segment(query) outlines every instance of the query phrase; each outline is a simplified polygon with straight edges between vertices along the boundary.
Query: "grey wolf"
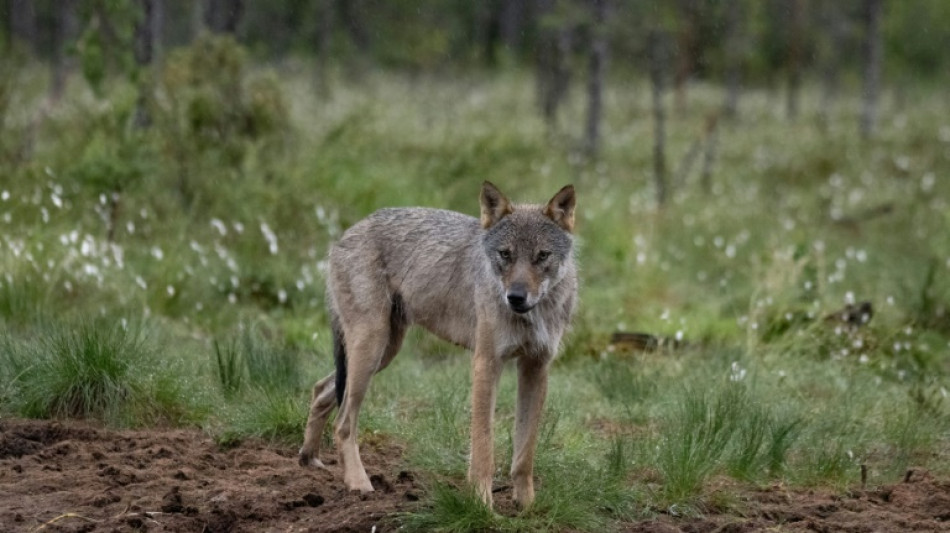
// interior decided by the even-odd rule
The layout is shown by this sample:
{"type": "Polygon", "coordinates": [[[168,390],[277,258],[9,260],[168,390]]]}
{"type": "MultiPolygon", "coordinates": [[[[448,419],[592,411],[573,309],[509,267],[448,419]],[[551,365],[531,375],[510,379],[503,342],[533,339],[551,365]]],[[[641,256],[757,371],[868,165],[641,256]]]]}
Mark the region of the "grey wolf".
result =
{"type": "Polygon", "coordinates": [[[357,417],[372,376],[386,367],[398,353],[408,327],[414,323],[449,341],[472,350],[471,441],[468,479],[485,504],[492,506],[493,420],[499,378],[505,361],[516,360],[518,386],[512,466],[513,499],[524,508],[534,501],[533,465],[540,417],[546,394],[549,367],[570,324],[577,297],[577,274],[574,256],[575,191],[571,184],[561,189],[546,205],[513,205],[492,183],[484,182],[480,196],[480,219],[451,211],[426,208],[383,208],[348,229],[329,253],[327,298],[330,312],[336,370],[315,384],[299,464],[324,466],[318,457],[322,433],[333,408],[339,405],[334,434],[347,489],[365,492],[374,490],[360,459],[357,443],[357,417]]]}

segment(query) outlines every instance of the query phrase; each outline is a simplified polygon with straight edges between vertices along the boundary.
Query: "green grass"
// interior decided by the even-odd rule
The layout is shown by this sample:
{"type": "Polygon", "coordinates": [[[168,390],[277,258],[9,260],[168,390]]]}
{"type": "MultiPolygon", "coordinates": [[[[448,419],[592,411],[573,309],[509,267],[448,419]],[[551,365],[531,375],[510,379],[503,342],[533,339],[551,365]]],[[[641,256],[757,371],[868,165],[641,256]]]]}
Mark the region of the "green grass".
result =
{"type": "MultiPolygon", "coordinates": [[[[654,206],[650,172],[651,131],[647,85],[641,78],[614,78],[607,92],[603,155],[592,164],[577,156],[584,106],[578,90],[562,113],[562,131],[552,136],[536,112],[531,75],[517,72],[407,79],[392,73],[370,72],[358,83],[335,80],[327,93],[312,92],[305,67],[294,65],[276,79],[245,63],[238,71],[247,88],[259,82],[266,98],[230,112],[192,99],[218,91],[213,73],[187,79],[169,71],[154,128],[137,133],[128,126],[135,91],[118,79],[100,100],[76,79],[54,111],[37,124],[33,150],[15,156],[42,103],[46,70],[19,65],[11,110],[0,133],[0,412],[22,416],[98,418],[115,425],[184,424],[205,426],[225,444],[256,436],[295,447],[301,438],[311,383],[332,370],[324,291],[325,251],[347,226],[382,206],[425,205],[476,214],[479,183],[488,178],[515,200],[545,201],[566,182],[577,186],[581,306],[553,373],[537,460],[537,506],[511,517],[489,514],[469,493],[464,482],[468,452],[469,360],[466,353],[413,330],[392,368],[374,378],[359,424],[364,435],[400,443],[406,463],[429,488],[422,511],[401,520],[422,530],[618,530],[618,523],[669,509],[698,511],[733,488],[779,482],[791,487],[852,488],[866,464],[870,485],[897,481],[909,466],[950,473],[950,365],[947,358],[950,334],[949,224],[950,131],[942,92],[910,87],[905,109],[883,97],[879,135],[867,143],[857,135],[856,100],[844,94],[827,129],[817,127],[818,87],[805,87],[800,120],[787,121],[774,111],[780,95],[751,87],[743,96],[737,122],[722,122],[711,193],[701,191],[694,171],[661,209],[654,206]],[[686,349],[632,354],[608,345],[611,333],[620,330],[683,338],[686,349]],[[209,131],[185,120],[190,105],[200,106],[203,120],[269,120],[254,136],[226,121],[227,143],[208,142],[209,131]],[[875,305],[871,324],[853,330],[823,318],[847,303],[865,300],[875,305]]],[[[698,135],[704,116],[722,103],[722,88],[697,82],[689,87],[687,112],[669,114],[669,156],[672,169],[698,135]]],[[[510,371],[502,377],[496,425],[496,486],[508,484],[515,385],[510,371]]],[[[174,68],[188,68],[188,56],[180,56],[174,68]]]]}
{"type": "MultiPolygon", "coordinates": [[[[6,390],[4,407],[21,416],[41,418],[95,418],[114,421],[126,420],[129,425],[164,422],[181,423],[199,418],[203,410],[196,404],[189,405],[177,375],[160,373],[160,356],[148,339],[144,328],[124,319],[111,321],[101,320],[46,324],[37,334],[37,340],[21,342],[7,340],[2,347],[3,375],[6,390]]],[[[166,370],[175,371],[174,366],[167,366],[166,370]]]]}

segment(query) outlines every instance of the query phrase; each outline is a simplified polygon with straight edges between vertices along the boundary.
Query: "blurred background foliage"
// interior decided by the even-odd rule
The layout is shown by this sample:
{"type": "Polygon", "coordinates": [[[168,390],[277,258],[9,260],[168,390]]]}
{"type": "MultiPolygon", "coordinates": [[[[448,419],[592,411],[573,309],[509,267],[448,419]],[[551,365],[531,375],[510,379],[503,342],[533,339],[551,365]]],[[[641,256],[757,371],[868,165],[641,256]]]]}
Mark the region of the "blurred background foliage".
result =
{"type": "MultiPolygon", "coordinates": [[[[325,251],[346,227],[382,206],[425,205],[476,214],[480,181],[492,180],[514,200],[543,201],[569,181],[577,185],[581,305],[552,380],[552,445],[544,453],[550,481],[595,456],[607,456],[619,492],[629,471],[665,484],[657,502],[688,500],[717,472],[745,480],[781,477],[801,484],[848,483],[867,461],[874,476],[897,475],[911,463],[947,472],[950,428],[950,217],[949,2],[941,0],[487,0],[195,0],[0,0],[0,411],[27,416],[89,416],[127,424],[201,424],[229,441],[252,435],[299,443],[310,384],[332,367],[324,300],[325,251]]],[[[454,348],[412,331],[403,357],[375,382],[363,428],[407,441],[414,465],[461,479],[464,475],[466,360],[454,348]]],[[[513,382],[507,376],[498,409],[510,419],[513,382]]]]}

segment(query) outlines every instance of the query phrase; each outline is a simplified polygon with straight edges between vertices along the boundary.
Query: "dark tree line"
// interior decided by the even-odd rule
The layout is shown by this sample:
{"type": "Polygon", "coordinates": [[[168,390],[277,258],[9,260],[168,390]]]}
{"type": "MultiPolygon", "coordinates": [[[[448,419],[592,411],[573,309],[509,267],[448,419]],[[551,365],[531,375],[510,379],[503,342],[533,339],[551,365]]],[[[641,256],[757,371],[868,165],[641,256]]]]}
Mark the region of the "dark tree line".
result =
{"type": "MultiPolygon", "coordinates": [[[[950,43],[950,8],[944,0],[837,0],[833,2],[814,0],[605,0],[601,7],[598,0],[279,0],[161,0],[155,3],[161,25],[155,39],[159,49],[188,44],[201,29],[230,33],[264,58],[292,53],[323,54],[329,59],[344,63],[359,54],[382,66],[424,68],[461,68],[533,63],[552,46],[573,54],[586,54],[581,38],[568,43],[551,37],[568,27],[585,32],[601,10],[609,14],[604,28],[595,35],[625,60],[611,62],[611,69],[632,70],[646,63],[646,41],[651,28],[662,27],[672,35],[672,80],[677,102],[690,79],[726,79],[738,71],[745,82],[763,84],[787,74],[793,84],[821,69],[829,51],[824,43],[830,40],[840,68],[859,71],[863,61],[861,41],[869,10],[876,13],[883,39],[880,54],[891,64],[914,75],[934,76],[948,66],[945,51],[950,43]]],[[[115,10],[136,0],[0,0],[0,33],[7,46],[16,41],[38,56],[53,60],[64,44],[60,30],[63,14],[115,10]]]]}
{"type": "Polygon", "coordinates": [[[825,124],[848,72],[861,81],[860,134],[872,137],[883,83],[920,78],[939,79],[946,76],[950,43],[950,2],[943,0],[551,0],[272,0],[265,2],[243,0],[0,0],[0,49],[47,59],[52,68],[50,97],[57,100],[78,58],[86,79],[96,88],[110,71],[131,71],[141,90],[135,125],[147,127],[148,70],[166,49],[190,43],[203,32],[230,34],[262,61],[291,54],[313,59],[318,83],[324,86],[332,68],[357,69],[369,66],[432,72],[521,67],[535,69],[539,109],[554,132],[559,130],[558,112],[573,85],[587,102],[585,123],[576,129],[583,153],[595,159],[601,143],[604,87],[609,76],[640,76],[650,81],[655,136],[654,169],[658,200],[661,204],[697,160],[702,162],[701,183],[708,188],[719,122],[741,116],[742,87],[765,87],[784,96],[787,117],[792,121],[799,115],[801,86],[812,79],[821,85],[819,114],[825,124]],[[665,152],[666,93],[670,92],[673,115],[684,116],[689,108],[689,85],[696,79],[722,84],[725,95],[720,112],[705,117],[701,136],[669,177],[665,152]]]}

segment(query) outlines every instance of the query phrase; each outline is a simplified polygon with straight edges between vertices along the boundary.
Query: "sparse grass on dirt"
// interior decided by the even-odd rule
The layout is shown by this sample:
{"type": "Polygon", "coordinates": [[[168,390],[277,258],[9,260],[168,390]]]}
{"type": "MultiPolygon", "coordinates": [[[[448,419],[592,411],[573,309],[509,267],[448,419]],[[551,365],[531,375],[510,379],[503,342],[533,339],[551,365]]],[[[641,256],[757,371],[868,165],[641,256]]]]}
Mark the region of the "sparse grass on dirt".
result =
{"type": "MultiPolygon", "coordinates": [[[[650,178],[651,129],[646,84],[617,75],[607,95],[605,141],[601,160],[583,161],[573,134],[584,112],[579,99],[563,111],[559,132],[549,132],[536,111],[531,77],[516,71],[446,80],[368,72],[359,82],[337,79],[325,93],[311,90],[308,71],[290,61],[275,74],[260,72],[219,42],[220,53],[243,90],[238,116],[217,107],[215,76],[186,76],[196,57],[174,53],[162,73],[152,129],[131,128],[134,91],[119,80],[100,98],[75,79],[63,100],[37,123],[45,74],[20,66],[0,138],[0,405],[3,416],[97,419],[116,427],[198,426],[229,447],[260,438],[291,450],[300,443],[312,381],[331,371],[330,338],[323,298],[325,251],[342,230],[380,206],[425,205],[476,213],[479,183],[489,178],[515,199],[542,200],[568,181],[577,186],[581,308],[552,377],[537,463],[538,506],[524,514],[505,506],[515,382],[506,374],[498,397],[498,514],[486,513],[464,488],[468,435],[468,359],[466,353],[414,331],[393,366],[374,379],[361,420],[362,442],[399,448],[404,469],[414,474],[423,501],[396,520],[418,529],[577,530],[627,529],[638,520],[709,514],[754,487],[814,488],[835,492],[860,486],[863,466],[868,488],[900,482],[910,467],[947,478],[950,440],[950,314],[950,209],[950,125],[942,92],[911,87],[905,108],[884,97],[878,136],[867,143],[858,139],[855,102],[843,97],[825,128],[817,120],[817,95],[806,92],[800,119],[788,122],[777,112],[778,96],[755,88],[744,94],[738,120],[721,123],[710,191],[701,190],[697,170],[678,179],[669,205],[656,208],[650,178]],[[614,331],[639,331],[683,341],[680,348],[643,353],[608,343],[614,331]],[[833,313],[864,300],[873,303],[873,317],[866,325],[835,319],[833,313]]],[[[718,87],[691,85],[687,112],[671,113],[669,155],[674,168],[723,97],[718,87]]]]}

